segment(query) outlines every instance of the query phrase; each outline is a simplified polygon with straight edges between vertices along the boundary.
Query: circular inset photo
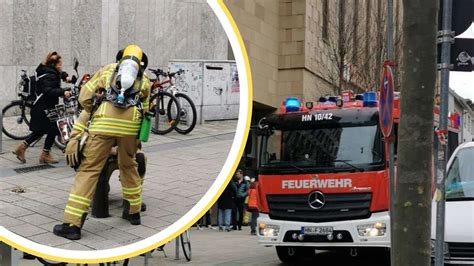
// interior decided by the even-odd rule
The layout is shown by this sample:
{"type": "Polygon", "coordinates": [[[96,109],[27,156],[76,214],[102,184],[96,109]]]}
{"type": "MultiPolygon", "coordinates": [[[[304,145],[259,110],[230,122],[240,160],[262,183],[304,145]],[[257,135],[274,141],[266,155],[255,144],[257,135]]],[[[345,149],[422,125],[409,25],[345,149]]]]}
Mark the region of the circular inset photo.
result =
{"type": "Polygon", "coordinates": [[[58,261],[77,262],[95,262],[110,261],[138,255],[165,244],[194,224],[214,203],[235,171],[248,135],[251,97],[248,62],[242,40],[236,26],[223,3],[219,1],[138,0],[134,1],[36,1],[31,6],[24,2],[10,2],[2,6],[1,15],[12,18],[3,21],[0,43],[0,49],[7,55],[1,67],[2,93],[0,100],[3,133],[0,148],[0,240],[26,253],[58,261]]]}

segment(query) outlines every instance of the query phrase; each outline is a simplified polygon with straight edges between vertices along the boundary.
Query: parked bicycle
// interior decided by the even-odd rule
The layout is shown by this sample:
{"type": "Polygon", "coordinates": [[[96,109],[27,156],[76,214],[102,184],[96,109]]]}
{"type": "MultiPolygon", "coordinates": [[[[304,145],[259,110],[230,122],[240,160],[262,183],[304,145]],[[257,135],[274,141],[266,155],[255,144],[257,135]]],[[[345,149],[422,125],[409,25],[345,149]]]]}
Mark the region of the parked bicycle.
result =
{"type": "Polygon", "coordinates": [[[30,132],[29,125],[31,117],[31,109],[36,98],[36,95],[32,95],[29,91],[30,78],[26,70],[21,70],[20,80],[16,88],[19,99],[13,101],[2,109],[2,118],[3,126],[2,130],[5,135],[12,139],[17,140],[25,140],[29,136],[30,132]]]}
{"type": "MultiPolygon", "coordinates": [[[[180,246],[187,261],[191,261],[192,257],[191,241],[190,237],[189,230],[185,230],[182,234],[179,235],[179,238],[176,238],[176,245],[176,249],[179,253],[179,246],[180,246]]],[[[156,250],[164,253],[165,257],[167,257],[166,252],[165,254],[164,248],[166,244],[164,244],[156,249],[156,250]]],[[[177,253],[176,257],[180,254],[177,253]]]]}
{"type": "Polygon", "coordinates": [[[179,122],[180,116],[178,115],[181,108],[177,99],[174,95],[170,93],[165,91],[160,82],[159,77],[160,69],[154,70],[148,69],[157,76],[157,79],[151,79],[152,84],[150,100],[150,111],[154,113],[152,124],[152,132],[156,134],[164,135],[172,131],[179,122]]]}
{"type": "MultiPolygon", "coordinates": [[[[196,124],[197,120],[197,113],[195,105],[191,98],[187,95],[180,91],[180,88],[175,84],[181,82],[184,78],[184,70],[181,69],[175,72],[166,72],[161,69],[149,69],[156,77],[156,79],[152,80],[154,88],[158,88],[163,91],[172,94],[177,100],[180,107],[179,115],[179,119],[175,120],[174,128],[177,132],[183,134],[187,134],[191,132],[194,128],[196,124]]],[[[174,117],[167,117],[171,121],[174,117]]],[[[168,114],[172,114],[170,111],[168,114]]]]}
{"type": "MultiPolygon", "coordinates": [[[[79,93],[82,86],[84,84],[92,77],[88,74],[84,74],[80,80],[74,77],[72,84],[74,85],[69,89],[67,89],[71,92],[71,96],[67,99],[64,99],[62,104],[58,104],[53,108],[49,110],[46,110],[47,117],[49,118],[51,122],[55,122],[57,126],[60,133],[55,139],[55,145],[62,150],[64,150],[69,139],[75,121],[81,112],[82,110],[78,102],[79,93]]],[[[79,62],[74,58],[73,67],[77,76],[79,76],[78,71],[79,62]]]]}

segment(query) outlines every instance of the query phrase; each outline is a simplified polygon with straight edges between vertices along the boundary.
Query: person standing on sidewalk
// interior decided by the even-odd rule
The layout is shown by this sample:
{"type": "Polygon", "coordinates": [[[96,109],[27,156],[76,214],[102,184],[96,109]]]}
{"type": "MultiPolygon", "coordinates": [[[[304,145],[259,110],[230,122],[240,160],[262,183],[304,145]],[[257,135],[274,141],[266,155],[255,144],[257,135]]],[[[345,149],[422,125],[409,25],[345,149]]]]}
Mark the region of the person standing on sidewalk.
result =
{"type": "Polygon", "coordinates": [[[230,182],[227,186],[224,191],[219,198],[217,203],[218,209],[218,223],[219,231],[223,231],[224,229],[228,232],[231,231],[231,226],[230,228],[232,211],[234,207],[234,196],[233,181],[230,181],[230,182]]]}
{"type": "Polygon", "coordinates": [[[235,199],[234,199],[236,214],[235,212],[233,227],[234,230],[242,230],[242,226],[245,207],[245,200],[248,195],[249,183],[244,179],[243,172],[240,168],[236,172],[235,179],[232,183],[235,191],[235,199]]]}
{"type": "Polygon", "coordinates": [[[247,205],[248,210],[251,214],[250,226],[251,228],[251,235],[256,235],[256,231],[257,219],[259,216],[258,199],[257,194],[257,190],[258,184],[253,177],[250,181],[250,186],[248,194],[249,199],[248,202],[248,207],[247,205]]]}
{"type": "Polygon", "coordinates": [[[198,221],[196,224],[196,227],[200,230],[202,230],[202,227],[206,227],[210,229],[215,230],[215,229],[216,228],[212,227],[211,216],[211,209],[209,209],[198,221]]]}
{"type": "Polygon", "coordinates": [[[116,57],[117,63],[110,64],[100,69],[83,87],[79,96],[79,102],[86,112],[92,112],[93,116],[88,129],[89,134],[82,152],[82,159],[64,211],[64,222],[54,226],[53,231],[55,235],[78,241],[81,237],[81,228],[86,218],[91,201],[96,189],[99,176],[113,147],[118,145],[118,158],[123,197],[125,201],[122,218],[127,220],[133,225],[141,224],[140,213],[142,188],[135,158],[139,143],[138,137],[143,117],[148,110],[150,91],[150,82],[145,72],[148,61],[141,48],[135,45],[129,45],[118,53],[116,57]],[[94,113],[93,100],[95,93],[105,89],[105,98],[94,113]]]}
{"type": "Polygon", "coordinates": [[[61,89],[61,80],[66,81],[68,74],[62,71],[62,57],[55,51],[49,53],[42,63],[36,69],[36,93],[38,96],[33,105],[31,112],[31,119],[29,128],[32,132],[23,143],[19,144],[13,152],[18,160],[24,164],[26,161],[25,154],[28,147],[33,143],[37,141],[45,135],[47,135],[44,144],[42,152],[39,158],[40,163],[54,164],[59,162],[49,153],[54,143],[55,138],[59,133],[56,123],[50,121],[45,112],[47,110],[55,107],[59,102],[59,98],[63,97],[67,98],[71,96],[71,92],[61,89]]]}

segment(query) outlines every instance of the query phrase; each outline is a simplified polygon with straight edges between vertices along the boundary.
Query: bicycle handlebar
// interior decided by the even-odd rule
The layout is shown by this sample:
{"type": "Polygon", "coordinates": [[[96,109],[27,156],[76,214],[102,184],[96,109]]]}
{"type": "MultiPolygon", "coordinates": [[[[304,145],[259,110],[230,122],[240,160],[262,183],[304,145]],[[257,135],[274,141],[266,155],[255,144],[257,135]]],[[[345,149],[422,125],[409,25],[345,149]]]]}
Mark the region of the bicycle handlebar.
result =
{"type": "Polygon", "coordinates": [[[173,78],[174,76],[184,74],[185,70],[181,69],[175,72],[166,72],[161,69],[157,68],[158,69],[150,69],[148,70],[157,76],[157,77],[160,76],[173,78]]]}

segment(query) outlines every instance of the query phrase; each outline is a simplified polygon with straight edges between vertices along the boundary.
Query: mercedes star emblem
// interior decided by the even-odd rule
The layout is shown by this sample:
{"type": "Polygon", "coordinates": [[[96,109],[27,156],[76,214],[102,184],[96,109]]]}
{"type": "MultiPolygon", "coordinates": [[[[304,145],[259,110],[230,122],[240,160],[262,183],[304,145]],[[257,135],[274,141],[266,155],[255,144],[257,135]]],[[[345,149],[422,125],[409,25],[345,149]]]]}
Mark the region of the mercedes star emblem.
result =
{"type": "Polygon", "coordinates": [[[325,204],[325,197],[323,193],[319,191],[314,191],[310,193],[308,197],[308,205],[313,209],[321,209],[325,204]]]}

